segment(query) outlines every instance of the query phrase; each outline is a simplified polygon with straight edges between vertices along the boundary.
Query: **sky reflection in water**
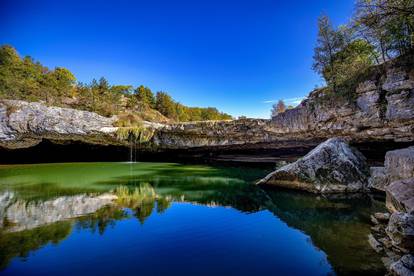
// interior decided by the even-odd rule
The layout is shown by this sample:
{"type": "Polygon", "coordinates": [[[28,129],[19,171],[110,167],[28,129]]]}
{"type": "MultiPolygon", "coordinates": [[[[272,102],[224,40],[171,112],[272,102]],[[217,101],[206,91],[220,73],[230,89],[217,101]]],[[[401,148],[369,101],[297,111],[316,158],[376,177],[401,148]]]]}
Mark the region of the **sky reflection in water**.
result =
{"type": "Polygon", "coordinates": [[[0,167],[0,184],[3,197],[8,193],[10,201],[2,205],[3,229],[0,235],[0,259],[1,273],[31,275],[82,274],[199,275],[247,275],[260,274],[319,275],[328,273],[347,274],[357,272],[372,274],[384,272],[379,256],[368,246],[367,237],[370,228],[369,213],[383,208],[381,203],[370,198],[342,199],[330,199],[296,192],[269,190],[264,190],[250,184],[267,173],[266,169],[218,167],[155,163],[128,164],[124,163],[80,163],[74,164],[55,164],[4,166],[0,167]],[[98,203],[106,201],[100,197],[108,193],[117,194],[118,198],[113,205],[103,207],[98,203]],[[27,230],[22,230],[23,225],[15,225],[7,220],[7,210],[17,217],[27,230]],[[76,211],[75,205],[79,209],[94,213],[70,219],[70,215],[76,211]],[[40,225],[31,225],[36,214],[38,224],[44,215],[51,223],[40,225]]]}

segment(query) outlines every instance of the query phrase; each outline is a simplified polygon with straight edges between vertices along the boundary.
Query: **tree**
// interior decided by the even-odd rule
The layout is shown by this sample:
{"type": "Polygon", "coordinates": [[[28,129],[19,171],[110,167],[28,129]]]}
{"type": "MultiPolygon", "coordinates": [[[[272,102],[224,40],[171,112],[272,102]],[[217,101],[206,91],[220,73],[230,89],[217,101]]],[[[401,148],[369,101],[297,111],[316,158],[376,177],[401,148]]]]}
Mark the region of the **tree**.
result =
{"type": "Polygon", "coordinates": [[[109,93],[110,89],[110,86],[108,81],[103,77],[101,77],[97,85],[98,91],[98,95],[100,96],[104,96],[109,93]]]}
{"type": "Polygon", "coordinates": [[[380,54],[381,59],[377,59],[377,63],[385,61],[389,58],[388,52],[389,46],[389,38],[385,31],[382,25],[383,25],[381,18],[379,15],[379,10],[374,6],[376,5],[371,5],[372,0],[358,0],[357,5],[356,11],[356,15],[354,21],[354,28],[358,33],[358,35],[370,44],[375,46],[380,54]]]}
{"type": "Polygon", "coordinates": [[[356,7],[356,12],[354,18],[354,25],[360,36],[375,47],[381,55],[381,59],[377,62],[382,62],[387,60],[394,56],[405,54],[414,49],[414,0],[358,0],[356,7]]]}
{"type": "Polygon", "coordinates": [[[372,45],[361,39],[356,39],[345,46],[342,50],[335,54],[333,59],[333,63],[334,72],[326,71],[325,73],[329,78],[333,73],[335,76],[335,81],[337,86],[341,86],[345,84],[345,82],[352,79],[356,77],[367,69],[375,63],[376,55],[375,49],[372,45]]]}
{"type": "Polygon", "coordinates": [[[139,101],[152,108],[156,107],[155,106],[155,99],[154,95],[151,90],[147,87],[145,87],[142,85],[135,89],[135,94],[138,100],[139,101]]]}
{"type": "Polygon", "coordinates": [[[126,95],[130,95],[132,93],[133,89],[134,88],[130,85],[112,85],[111,87],[111,91],[115,93],[126,95]]]}
{"type": "Polygon", "coordinates": [[[17,52],[13,47],[8,45],[5,45],[0,47],[0,65],[7,65],[16,64],[21,62],[20,58],[17,52]]]}
{"type": "Polygon", "coordinates": [[[126,112],[139,113],[140,118],[150,118],[154,113],[150,108],[157,108],[162,114],[171,119],[179,121],[232,119],[230,115],[220,112],[215,108],[188,107],[174,101],[166,92],[159,92],[155,98],[150,88],[141,85],[134,90],[131,85],[111,85],[103,76],[99,80],[93,79],[90,84],[77,83],[74,75],[67,69],[60,67],[51,70],[27,56],[22,58],[12,46],[0,46],[0,98],[17,99],[31,101],[44,101],[49,104],[65,106],[69,104],[73,107],[95,112],[105,116],[109,116],[126,112]],[[137,108],[138,103],[143,103],[142,108],[137,108]],[[68,102],[67,97],[72,97],[68,102]]]}
{"type": "Polygon", "coordinates": [[[156,97],[156,102],[155,106],[158,111],[165,116],[172,119],[176,119],[176,104],[172,98],[171,97],[171,96],[164,92],[159,91],[161,92],[157,92],[156,97]]]}
{"type": "Polygon", "coordinates": [[[187,107],[179,103],[176,103],[176,107],[175,105],[176,111],[176,119],[179,121],[191,121],[192,117],[191,119],[190,109],[187,107]]]}
{"type": "Polygon", "coordinates": [[[60,67],[57,67],[50,73],[53,80],[54,89],[56,90],[57,94],[57,96],[72,96],[72,90],[74,87],[76,80],[75,76],[68,70],[64,68],[60,67]]]}
{"type": "Polygon", "coordinates": [[[279,100],[277,103],[272,106],[271,116],[272,118],[276,116],[278,116],[276,115],[282,113],[286,111],[286,106],[283,100],[279,100]]]}
{"type": "Polygon", "coordinates": [[[344,37],[341,32],[334,29],[328,17],[324,15],[318,19],[318,32],[317,45],[314,51],[314,57],[313,69],[317,72],[322,75],[328,84],[332,84],[335,90],[336,83],[335,82],[335,74],[331,74],[335,71],[334,64],[334,60],[336,53],[340,51],[343,47],[344,43],[344,37]]]}

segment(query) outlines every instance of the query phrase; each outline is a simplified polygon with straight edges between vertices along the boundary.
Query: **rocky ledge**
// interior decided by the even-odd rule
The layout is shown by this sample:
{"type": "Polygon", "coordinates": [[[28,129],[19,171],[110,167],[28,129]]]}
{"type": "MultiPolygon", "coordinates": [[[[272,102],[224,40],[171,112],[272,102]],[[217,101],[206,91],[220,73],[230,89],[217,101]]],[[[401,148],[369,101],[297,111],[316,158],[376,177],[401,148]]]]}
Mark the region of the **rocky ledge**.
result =
{"type": "MultiPolygon", "coordinates": [[[[406,62],[396,61],[378,67],[375,73],[363,79],[351,94],[356,98],[351,100],[333,100],[321,89],[313,91],[299,106],[280,114],[271,120],[259,119],[244,119],[225,121],[215,121],[162,124],[143,122],[144,126],[153,130],[153,136],[147,144],[150,148],[167,149],[181,149],[203,147],[234,147],[251,146],[264,147],[270,144],[275,148],[297,147],[299,145],[315,146],[322,141],[332,137],[344,137],[353,142],[388,141],[414,142],[414,67],[411,60],[406,62]]],[[[94,113],[66,108],[50,107],[43,104],[8,100],[1,100],[0,105],[0,147],[12,149],[32,147],[44,139],[56,142],[80,141],[93,144],[114,145],[129,145],[128,141],[123,141],[116,138],[117,127],[112,126],[117,118],[106,118],[94,113]]]]}

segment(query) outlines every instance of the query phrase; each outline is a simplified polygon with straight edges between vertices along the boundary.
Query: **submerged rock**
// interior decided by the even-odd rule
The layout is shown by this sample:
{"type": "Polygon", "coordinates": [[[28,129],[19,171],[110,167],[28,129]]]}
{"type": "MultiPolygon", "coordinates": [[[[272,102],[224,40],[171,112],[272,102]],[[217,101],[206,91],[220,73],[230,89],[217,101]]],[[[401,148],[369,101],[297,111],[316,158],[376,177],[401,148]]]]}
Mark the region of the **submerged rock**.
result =
{"type": "Polygon", "coordinates": [[[277,170],[258,182],[257,184],[265,184],[288,188],[304,190],[317,193],[357,192],[366,190],[368,175],[368,169],[365,158],[359,151],[350,147],[343,139],[337,138],[331,138],[318,146],[302,158],[277,170]]]}

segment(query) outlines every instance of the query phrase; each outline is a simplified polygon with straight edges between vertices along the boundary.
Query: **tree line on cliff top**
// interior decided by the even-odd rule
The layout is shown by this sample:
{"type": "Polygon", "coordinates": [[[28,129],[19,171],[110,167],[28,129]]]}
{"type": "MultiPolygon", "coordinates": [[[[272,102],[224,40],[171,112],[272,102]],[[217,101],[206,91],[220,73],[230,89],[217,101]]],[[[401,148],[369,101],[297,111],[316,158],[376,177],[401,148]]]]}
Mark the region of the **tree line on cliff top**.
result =
{"type": "Polygon", "coordinates": [[[313,69],[323,77],[330,91],[334,93],[349,93],[353,92],[352,80],[374,66],[380,64],[397,57],[411,54],[414,49],[414,0],[357,0],[354,15],[348,24],[334,28],[328,16],[324,15],[318,19],[318,33],[317,44],[314,51],[314,58],[313,69]]]}
{"type": "MultiPolygon", "coordinates": [[[[360,77],[369,73],[372,68],[389,60],[402,56],[412,57],[414,46],[414,0],[358,0],[355,5],[354,14],[349,23],[335,28],[327,15],[322,15],[318,20],[318,33],[317,42],[314,52],[314,58],[313,69],[324,78],[327,86],[321,90],[332,100],[336,101],[340,98],[350,101],[355,97],[355,87],[358,83],[360,77]]],[[[272,107],[272,117],[285,111],[280,101],[272,107]]]]}
{"type": "Polygon", "coordinates": [[[21,58],[13,47],[6,45],[0,47],[0,99],[14,99],[30,101],[42,101],[49,105],[64,106],[95,112],[105,116],[128,113],[133,114],[141,114],[140,118],[155,121],[163,121],[166,117],[173,121],[225,120],[233,118],[229,115],[221,112],[214,108],[187,107],[174,100],[168,93],[160,91],[155,94],[149,88],[142,85],[135,88],[130,85],[112,85],[103,77],[98,80],[94,79],[88,84],[77,82],[75,76],[67,69],[58,66],[52,70],[44,66],[39,62],[28,56],[21,58]]]}

